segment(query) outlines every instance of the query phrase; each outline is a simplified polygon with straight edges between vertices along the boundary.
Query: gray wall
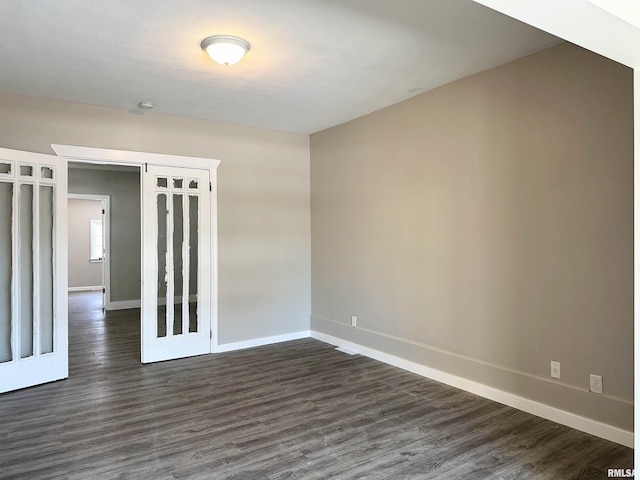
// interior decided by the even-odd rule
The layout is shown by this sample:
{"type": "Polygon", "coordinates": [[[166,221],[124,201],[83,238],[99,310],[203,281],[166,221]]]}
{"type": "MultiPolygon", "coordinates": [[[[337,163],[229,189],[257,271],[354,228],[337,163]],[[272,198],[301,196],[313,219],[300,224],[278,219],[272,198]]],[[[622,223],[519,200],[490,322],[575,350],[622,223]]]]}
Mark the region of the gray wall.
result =
{"type": "MultiPolygon", "coordinates": [[[[109,232],[110,246],[110,256],[109,260],[110,274],[110,302],[137,300],[140,298],[141,244],[140,179],[139,172],[112,171],[101,169],[77,168],[69,168],[69,193],[88,194],[102,194],[110,196],[110,228],[109,232]]],[[[73,255],[70,238],[69,245],[69,256],[73,255]]]]}
{"type": "Polygon", "coordinates": [[[311,136],[312,288],[312,329],[329,334],[628,430],[633,430],[633,153],[632,70],[567,43],[563,44],[517,61],[452,83],[397,105],[311,136]],[[604,396],[588,393],[588,374],[603,374],[604,396]],[[562,362],[562,380],[553,381],[549,378],[550,360],[562,362]],[[358,328],[349,327],[351,315],[358,315],[358,328]]]}
{"type": "Polygon", "coordinates": [[[90,220],[101,220],[102,206],[100,200],[68,199],[68,247],[69,251],[68,262],[68,281],[69,287],[102,286],[102,262],[90,262],[91,246],[91,235],[90,220]]]}
{"type": "MultiPolygon", "coordinates": [[[[0,95],[0,144],[4,147],[51,154],[50,144],[55,143],[215,158],[222,161],[218,171],[219,257],[219,336],[221,344],[308,330],[310,310],[310,273],[309,136],[155,114],[133,115],[121,110],[15,95],[0,95]]],[[[134,298],[138,291],[128,290],[116,298],[134,298]]],[[[135,231],[128,231],[126,235],[137,235],[135,231]]],[[[136,206],[131,211],[139,212],[136,206]]]]}

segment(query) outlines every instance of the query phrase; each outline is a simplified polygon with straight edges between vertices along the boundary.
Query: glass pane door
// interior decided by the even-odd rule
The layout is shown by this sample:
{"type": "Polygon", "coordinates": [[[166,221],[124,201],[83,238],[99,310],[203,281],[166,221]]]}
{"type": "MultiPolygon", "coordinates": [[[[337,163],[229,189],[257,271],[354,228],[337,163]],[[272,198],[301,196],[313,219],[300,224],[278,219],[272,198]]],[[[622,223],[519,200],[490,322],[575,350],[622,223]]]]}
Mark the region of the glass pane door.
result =
{"type": "Polygon", "coordinates": [[[173,167],[148,166],[143,178],[143,283],[142,306],[142,363],[209,353],[210,349],[210,299],[209,293],[210,280],[210,222],[209,218],[210,198],[208,171],[173,167]]]}
{"type": "Polygon", "coordinates": [[[66,245],[65,241],[67,181],[66,160],[62,157],[0,149],[0,393],[68,377],[67,322],[66,245]]]}

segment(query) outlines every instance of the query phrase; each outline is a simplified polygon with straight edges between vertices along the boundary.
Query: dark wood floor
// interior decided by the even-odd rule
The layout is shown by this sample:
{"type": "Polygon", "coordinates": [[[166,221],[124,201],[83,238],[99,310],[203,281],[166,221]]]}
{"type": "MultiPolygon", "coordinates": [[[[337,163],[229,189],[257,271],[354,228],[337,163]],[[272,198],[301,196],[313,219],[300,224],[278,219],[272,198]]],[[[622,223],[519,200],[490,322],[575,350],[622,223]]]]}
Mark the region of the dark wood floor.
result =
{"type": "Polygon", "coordinates": [[[0,478],[41,479],[283,479],[607,479],[607,468],[632,468],[632,450],[423,378],[364,357],[346,355],[319,341],[307,339],[254,349],[146,365],[139,364],[139,313],[135,310],[110,313],[104,320],[96,295],[74,294],[70,296],[70,379],[0,396],[0,478]]]}

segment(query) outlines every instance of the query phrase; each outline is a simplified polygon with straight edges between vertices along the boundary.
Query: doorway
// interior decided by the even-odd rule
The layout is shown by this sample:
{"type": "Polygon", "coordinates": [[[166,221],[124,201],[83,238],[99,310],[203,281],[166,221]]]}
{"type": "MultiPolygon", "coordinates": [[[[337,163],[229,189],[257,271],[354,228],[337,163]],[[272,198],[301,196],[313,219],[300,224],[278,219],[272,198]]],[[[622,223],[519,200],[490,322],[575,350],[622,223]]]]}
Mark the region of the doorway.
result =
{"type": "MultiPolygon", "coordinates": [[[[169,354],[162,358],[141,358],[143,363],[209,353],[218,352],[217,291],[217,232],[216,171],[220,162],[214,159],[59,145],[51,145],[57,156],[0,148],[0,195],[6,208],[0,210],[0,223],[5,236],[0,245],[5,251],[0,264],[0,293],[4,312],[0,317],[0,393],[61,379],[68,377],[68,176],[74,169],[67,168],[70,162],[99,165],[107,171],[124,166],[137,171],[138,208],[126,207],[124,211],[137,217],[137,226],[114,236],[115,225],[111,222],[110,251],[114,251],[114,238],[128,239],[137,231],[140,237],[137,251],[130,252],[139,275],[134,281],[136,288],[126,289],[126,277],[109,283],[112,304],[116,285],[127,291],[135,305],[121,308],[141,307],[141,347],[147,339],[154,342],[154,351],[162,351],[161,343],[169,354]],[[169,241],[165,256],[168,264],[173,265],[182,258],[182,268],[165,267],[165,276],[168,280],[162,306],[160,290],[153,288],[161,278],[160,269],[162,229],[158,226],[165,219],[175,227],[165,230],[167,238],[171,232],[178,237],[169,241]],[[163,337],[158,334],[158,310],[164,306],[167,332],[181,314],[183,329],[163,337]],[[149,228],[142,228],[142,210],[152,212],[156,209],[152,219],[146,214],[149,228]],[[192,303],[196,306],[195,317],[198,326],[195,333],[190,323],[192,303]],[[198,342],[181,342],[180,335],[189,336],[198,336],[198,342]],[[160,208],[162,199],[173,206],[173,212],[160,208]],[[192,269],[197,269],[194,283],[190,282],[192,269]],[[176,286],[181,284],[182,295],[177,295],[176,286]],[[142,285],[153,287],[143,294],[142,285]],[[197,254],[190,250],[196,244],[197,254]],[[143,255],[146,267],[141,269],[143,255]],[[174,277],[166,277],[173,269],[174,277]],[[202,337],[207,340],[203,350],[202,337]]],[[[110,205],[113,214],[116,195],[112,195],[110,205]]],[[[110,267],[110,278],[114,279],[114,269],[110,267]]]]}
{"type": "Polygon", "coordinates": [[[68,197],[68,239],[69,251],[68,260],[69,292],[94,291],[101,292],[101,309],[105,310],[110,297],[109,292],[110,279],[109,266],[110,253],[109,248],[109,195],[82,194],[70,193],[68,197]]]}
{"type": "Polygon", "coordinates": [[[69,161],[70,190],[73,191],[72,171],[100,169],[108,171],[127,169],[137,171],[138,193],[135,200],[131,199],[125,210],[132,215],[138,214],[136,226],[132,224],[122,235],[116,234],[116,201],[121,196],[111,192],[110,247],[110,298],[107,304],[107,311],[119,308],[127,309],[141,307],[141,361],[145,363],[217,352],[217,228],[216,171],[220,161],[211,159],[56,145],[51,145],[55,152],[69,161]],[[129,268],[127,279],[130,287],[124,289],[125,299],[117,298],[116,286],[122,289],[125,281],[115,273],[116,243],[119,239],[129,240],[130,246],[125,251],[132,256],[131,261],[123,261],[129,268]],[[137,246],[132,245],[137,233],[137,246]]]}
{"type": "MultiPolygon", "coordinates": [[[[98,356],[110,351],[113,357],[118,354],[109,343],[115,330],[122,330],[139,329],[140,267],[140,167],[73,162],[68,162],[68,266],[69,290],[68,300],[69,322],[69,363],[70,375],[81,372],[92,364],[81,357],[84,346],[90,344],[98,356]],[[132,324],[123,329],[122,324],[123,317],[132,324]],[[79,268],[92,269],[80,276],[79,268]],[[87,278],[87,273],[94,275],[87,278]]],[[[126,354],[140,357],[139,339],[126,354]]]]}
{"type": "MultiPolygon", "coordinates": [[[[73,211],[69,210],[69,287],[76,287],[72,273],[73,257],[79,257],[86,267],[88,262],[97,269],[101,264],[104,274],[104,281],[100,282],[104,287],[104,308],[108,311],[140,307],[140,258],[141,254],[140,167],[114,165],[109,166],[87,163],[69,162],[68,167],[69,199],[102,201],[105,212],[103,235],[104,239],[103,246],[105,250],[102,261],[88,260],[84,257],[100,258],[98,252],[90,253],[89,237],[81,247],[85,250],[79,252],[73,249],[74,239],[70,237],[74,233],[83,233],[90,237],[91,221],[97,219],[95,209],[93,218],[82,218],[79,225],[71,225],[74,220],[73,211]]],[[[97,233],[94,227],[94,233],[97,238],[97,233]]]]}

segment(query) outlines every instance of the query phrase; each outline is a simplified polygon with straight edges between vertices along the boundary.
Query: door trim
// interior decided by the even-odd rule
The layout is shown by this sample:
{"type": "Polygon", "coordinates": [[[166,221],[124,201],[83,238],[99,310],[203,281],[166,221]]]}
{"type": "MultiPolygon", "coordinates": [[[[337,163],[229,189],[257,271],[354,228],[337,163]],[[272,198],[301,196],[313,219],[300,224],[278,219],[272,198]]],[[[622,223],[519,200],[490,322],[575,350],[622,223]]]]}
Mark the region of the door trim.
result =
{"type": "MultiPolygon", "coordinates": [[[[208,170],[211,184],[210,217],[211,251],[211,267],[210,290],[211,308],[210,312],[211,318],[211,331],[210,350],[213,354],[218,351],[218,247],[217,224],[217,169],[221,161],[216,159],[144,152],[87,147],[68,145],[52,144],[51,147],[57,156],[65,157],[68,161],[99,164],[137,166],[143,168],[145,164],[152,164],[173,167],[183,167],[208,170]]],[[[141,174],[141,193],[143,176],[141,174]]]]}

